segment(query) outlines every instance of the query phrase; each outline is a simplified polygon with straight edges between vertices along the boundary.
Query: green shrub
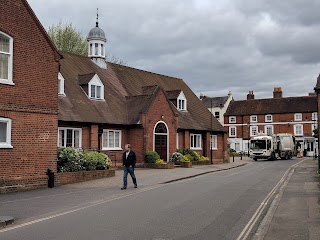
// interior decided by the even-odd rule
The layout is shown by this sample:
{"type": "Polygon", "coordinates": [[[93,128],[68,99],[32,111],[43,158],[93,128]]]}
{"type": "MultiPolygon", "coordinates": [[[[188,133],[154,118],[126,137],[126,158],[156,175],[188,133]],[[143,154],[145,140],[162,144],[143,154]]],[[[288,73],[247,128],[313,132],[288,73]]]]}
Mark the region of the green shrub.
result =
{"type": "Polygon", "coordinates": [[[81,171],[85,170],[84,165],[83,167],[84,161],[84,154],[78,150],[75,149],[70,147],[61,147],[63,148],[58,148],[57,170],[59,172],[74,172],[81,171]]]}
{"type": "Polygon", "coordinates": [[[145,162],[148,163],[155,163],[156,160],[160,159],[160,157],[158,153],[154,151],[150,151],[146,153],[145,158],[145,162]]]}
{"type": "Polygon", "coordinates": [[[170,159],[170,161],[174,162],[178,162],[179,161],[183,158],[183,154],[177,151],[178,152],[174,152],[172,155],[170,159]]]}
{"type": "Polygon", "coordinates": [[[160,159],[159,159],[155,161],[155,164],[167,164],[164,160],[160,159]]]}
{"type": "Polygon", "coordinates": [[[210,159],[208,157],[202,156],[201,156],[199,160],[200,161],[208,161],[210,159]]]}
{"type": "Polygon", "coordinates": [[[191,149],[179,149],[176,151],[182,154],[182,155],[186,155],[188,154],[192,156],[192,160],[190,161],[198,161],[200,159],[200,155],[191,149]]]}
{"type": "Polygon", "coordinates": [[[184,155],[182,159],[181,158],[180,162],[189,162],[193,160],[193,157],[189,154],[185,154],[187,155],[184,155]]]}
{"type": "Polygon", "coordinates": [[[80,151],[70,147],[63,147],[58,149],[58,153],[57,166],[58,172],[71,172],[97,170],[101,170],[111,167],[111,161],[109,157],[105,154],[96,152],[80,152],[80,151]]]}

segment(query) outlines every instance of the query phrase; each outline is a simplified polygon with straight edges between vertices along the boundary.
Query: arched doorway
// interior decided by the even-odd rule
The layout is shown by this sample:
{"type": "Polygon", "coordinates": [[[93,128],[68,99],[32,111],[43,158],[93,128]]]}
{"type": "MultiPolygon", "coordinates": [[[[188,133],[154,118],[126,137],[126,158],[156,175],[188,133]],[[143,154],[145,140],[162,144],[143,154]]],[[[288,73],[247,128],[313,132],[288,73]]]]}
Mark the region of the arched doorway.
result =
{"type": "Polygon", "coordinates": [[[160,155],[160,159],[162,159],[166,162],[168,160],[167,155],[168,157],[168,130],[166,124],[163,122],[158,122],[155,127],[154,130],[154,151],[155,151],[160,155]]]}

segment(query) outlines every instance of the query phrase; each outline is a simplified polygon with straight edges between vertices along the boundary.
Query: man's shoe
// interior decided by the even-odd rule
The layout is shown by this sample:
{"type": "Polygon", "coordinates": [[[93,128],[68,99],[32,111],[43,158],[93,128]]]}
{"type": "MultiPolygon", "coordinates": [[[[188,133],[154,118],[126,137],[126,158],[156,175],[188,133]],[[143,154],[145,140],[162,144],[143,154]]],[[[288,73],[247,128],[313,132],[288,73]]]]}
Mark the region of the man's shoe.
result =
{"type": "Polygon", "coordinates": [[[126,187],[122,187],[121,190],[126,190],[127,188],[126,187]]]}
{"type": "Polygon", "coordinates": [[[136,185],[135,183],[134,188],[137,188],[137,184],[136,185]]]}

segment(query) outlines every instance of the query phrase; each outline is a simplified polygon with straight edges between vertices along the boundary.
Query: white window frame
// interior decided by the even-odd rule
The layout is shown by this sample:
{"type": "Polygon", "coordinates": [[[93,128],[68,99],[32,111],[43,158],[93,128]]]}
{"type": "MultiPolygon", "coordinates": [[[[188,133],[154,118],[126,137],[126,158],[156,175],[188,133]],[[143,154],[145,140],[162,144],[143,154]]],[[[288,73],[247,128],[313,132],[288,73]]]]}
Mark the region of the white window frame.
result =
{"type": "Polygon", "coordinates": [[[179,149],[179,133],[176,133],[176,149],[179,149]]]}
{"type": "Polygon", "coordinates": [[[7,127],[6,125],[6,142],[0,142],[0,148],[13,148],[13,146],[11,144],[11,134],[12,124],[12,120],[8,118],[0,118],[0,122],[2,123],[6,123],[7,127]]]}
{"type": "Polygon", "coordinates": [[[250,122],[258,122],[257,117],[257,115],[251,115],[250,118],[250,122]]]}
{"type": "Polygon", "coordinates": [[[90,99],[100,100],[104,100],[104,86],[97,74],[95,74],[93,78],[92,78],[88,84],[88,95],[90,99]],[[91,93],[91,88],[94,87],[95,89],[95,94],[93,97],[91,93]],[[97,87],[100,87],[100,96],[98,99],[97,94],[97,87]]]}
{"type": "Polygon", "coordinates": [[[103,129],[102,140],[102,150],[122,150],[122,130],[108,129],[103,129]],[[107,136],[109,142],[109,133],[112,132],[113,132],[114,136],[113,142],[114,144],[114,146],[109,146],[105,147],[104,144],[105,146],[105,136],[107,136]],[[119,145],[117,146],[115,146],[115,134],[118,133],[119,135],[119,145]]]}
{"type": "Polygon", "coordinates": [[[64,127],[59,127],[58,130],[58,147],[66,147],[67,139],[67,130],[72,130],[72,146],[70,146],[77,149],[81,149],[82,147],[82,129],[80,128],[64,127]],[[75,138],[75,131],[79,131],[79,146],[77,147],[74,146],[75,141],[74,136],[75,138]],[[64,131],[64,141],[62,145],[59,144],[60,140],[60,131],[64,131]]]}
{"type": "Polygon", "coordinates": [[[294,116],[294,121],[302,121],[302,113],[295,113],[294,116]]]}
{"type": "Polygon", "coordinates": [[[312,123],[311,126],[311,134],[313,135],[314,134],[313,131],[317,128],[318,122],[316,121],[312,123]]]}
{"type": "Polygon", "coordinates": [[[295,136],[303,136],[303,124],[295,124],[294,127],[294,132],[295,136]],[[301,127],[301,132],[299,132],[297,131],[297,127],[301,127]]]}
{"type": "Polygon", "coordinates": [[[177,109],[180,111],[187,111],[187,100],[183,92],[182,90],[177,98],[177,109]]]}
{"type": "Polygon", "coordinates": [[[61,73],[59,71],[58,76],[58,95],[63,96],[65,96],[64,88],[64,84],[65,80],[61,73]]]}
{"type": "Polygon", "coordinates": [[[265,134],[269,135],[274,134],[272,133],[274,133],[274,129],[273,125],[266,125],[264,129],[265,134]],[[267,129],[270,128],[271,128],[271,133],[269,134],[268,133],[267,129]]]}
{"type": "Polygon", "coordinates": [[[211,135],[210,140],[210,149],[214,150],[218,150],[217,145],[217,135],[211,135]]]}
{"type": "Polygon", "coordinates": [[[215,114],[214,115],[217,120],[221,119],[220,118],[220,112],[218,111],[213,113],[215,114]]]}
{"type": "Polygon", "coordinates": [[[318,119],[318,113],[317,112],[313,112],[312,115],[312,120],[313,120],[317,121],[318,119]]]}
{"type": "Polygon", "coordinates": [[[229,116],[229,123],[236,123],[236,116],[229,116]]]}
{"type": "Polygon", "coordinates": [[[258,126],[250,126],[250,136],[257,136],[258,134],[258,126]],[[256,132],[256,134],[253,133],[256,132]]]}
{"type": "Polygon", "coordinates": [[[190,149],[197,150],[202,150],[202,135],[200,134],[190,134],[190,149]],[[200,144],[198,145],[200,146],[194,146],[194,138],[196,138],[196,145],[200,144]]]}
{"type": "Polygon", "coordinates": [[[234,126],[230,126],[229,129],[229,137],[236,137],[237,135],[237,128],[234,126]],[[235,132],[234,136],[232,133],[232,129],[234,129],[234,134],[235,132]]]}
{"type": "Polygon", "coordinates": [[[6,79],[0,78],[0,84],[14,85],[13,80],[13,38],[10,36],[0,31],[0,35],[4,35],[5,37],[9,38],[9,52],[1,52],[0,50],[0,54],[8,55],[8,79],[6,79]]]}
{"type": "Polygon", "coordinates": [[[273,122],[273,116],[271,114],[267,114],[266,116],[265,114],[265,122],[273,122]],[[268,118],[269,118],[269,119],[268,120],[268,118]]]}

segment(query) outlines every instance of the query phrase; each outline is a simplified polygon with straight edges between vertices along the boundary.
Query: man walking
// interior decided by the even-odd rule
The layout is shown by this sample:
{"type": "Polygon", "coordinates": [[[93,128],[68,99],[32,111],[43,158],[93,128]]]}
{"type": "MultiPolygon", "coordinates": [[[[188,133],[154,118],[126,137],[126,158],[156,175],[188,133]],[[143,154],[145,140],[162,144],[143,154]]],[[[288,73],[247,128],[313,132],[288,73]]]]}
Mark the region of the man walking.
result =
{"type": "Polygon", "coordinates": [[[134,188],[137,188],[137,183],[136,178],[134,173],[134,169],[136,162],[136,156],[134,152],[132,151],[131,150],[131,146],[130,144],[126,144],[125,147],[125,151],[123,154],[123,166],[124,170],[123,181],[123,186],[121,189],[121,190],[125,190],[127,187],[127,177],[128,173],[129,173],[132,179],[134,186],[134,188]]]}

